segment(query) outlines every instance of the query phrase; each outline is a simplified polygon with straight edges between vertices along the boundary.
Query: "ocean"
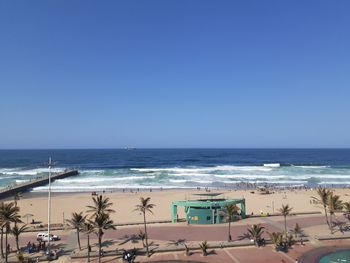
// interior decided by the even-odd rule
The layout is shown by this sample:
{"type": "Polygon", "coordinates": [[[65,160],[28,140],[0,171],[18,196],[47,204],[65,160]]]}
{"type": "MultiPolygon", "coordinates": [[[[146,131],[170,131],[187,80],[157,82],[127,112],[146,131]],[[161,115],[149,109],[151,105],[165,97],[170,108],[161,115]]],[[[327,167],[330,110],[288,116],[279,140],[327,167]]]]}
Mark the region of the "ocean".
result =
{"type": "MultiPolygon", "coordinates": [[[[68,192],[127,189],[132,188],[163,188],[234,187],[240,183],[272,184],[279,186],[350,186],[350,149],[134,149],[130,150],[124,149],[93,149],[89,150],[0,150],[0,188],[24,182],[48,173],[47,162],[50,155],[55,163],[53,171],[58,172],[68,168],[77,168],[81,172],[78,176],[57,180],[52,185],[52,191],[57,192],[68,192]]],[[[47,186],[33,188],[37,192],[46,191],[47,186]]]]}

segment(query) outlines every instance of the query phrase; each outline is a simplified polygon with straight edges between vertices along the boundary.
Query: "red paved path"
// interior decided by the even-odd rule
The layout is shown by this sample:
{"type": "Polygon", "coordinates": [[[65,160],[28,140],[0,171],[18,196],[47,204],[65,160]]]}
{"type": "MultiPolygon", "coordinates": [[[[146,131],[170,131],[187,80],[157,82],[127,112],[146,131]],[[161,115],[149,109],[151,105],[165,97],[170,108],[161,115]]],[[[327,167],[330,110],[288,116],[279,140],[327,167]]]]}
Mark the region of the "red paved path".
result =
{"type": "MultiPolygon", "coordinates": [[[[173,240],[184,239],[188,241],[199,241],[203,240],[214,241],[226,241],[228,234],[228,226],[221,225],[219,226],[164,226],[150,227],[148,228],[149,238],[156,240],[173,240]]],[[[127,228],[117,229],[117,231],[110,231],[106,233],[105,238],[110,239],[122,239],[127,236],[138,235],[140,227],[134,227],[132,228],[127,228]]],[[[248,225],[241,225],[237,226],[231,226],[231,233],[233,240],[244,239],[244,236],[247,232],[248,225]]],[[[265,237],[268,236],[267,232],[279,231],[279,229],[271,225],[267,224],[262,224],[265,228],[265,237]]]]}
{"type": "MultiPolygon", "coordinates": [[[[153,262],[159,260],[190,260],[199,262],[226,263],[224,262],[245,263],[262,263],[266,262],[273,263],[281,263],[282,261],[294,263],[296,258],[300,258],[303,254],[315,248],[309,243],[305,246],[295,245],[287,254],[275,252],[272,246],[267,246],[262,248],[248,247],[221,249],[216,249],[208,256],[204,257],[198,252],[194,252],[190,257],[186,257],[183,252],[155,254],[150,259],[138,257],[139,262],[153,262]]],[[[204,240],[213,241],[223,241],[227,239],[228,225],[220,225],[198,226],[192,225],[186,226],[182,225],[160,226],[149,225],[148,230],[150,239],[168,241],[182,239],[189,241],[200,241],[204,240]]],[[[289,227],[293,227],[298,222],[303,228],[316,225],[324,224],[324,216],[306,218],[296,217],[289,217],[287,221],[289,227]]],[[[117,231],[107,231],[104,236],[104,240],[122,239],[126,236],[137,235],[141,226],[128,228],[118,228],[117,231]]],[[[237,225],[233,224],[231,228],[231,234],[234,240],[244,239],[249,225],[237,225]]],[[[326,241],[320,242],[326,245],[337,246],[341,246],[348,245],[350,248],[350,241],[344,240],[326,241]]],[[[268,232],[280,231],[280,228],[273,225],[274,223],[272,221],[262,224],[265,228],[265,237],[268,232]]],[[[22,245],[26,245],[28,241],[34,241],[37,233],[29,233],[22,236],[20,240],[22,245]]],[[[67,235],[61,233],[62,239],[57,245],[66,241],[67,235]]],[[[82,246],[86,245],[85,235],[81,235],[82,239],[82,246]]],[[[106,262],[122,262],[119,260],[117,261],[110,258],[106,262]]],[[[94,235],[91,235],[91,243],[96,242],[94,235]]],[[[71,262],[84,262],[87,260],[75,260],[71,262]]],[[[14,247],[14,241],[11,236],[10,242],[14,247]]],[[[284,224],[284,220],[278,220],[277,223],[284,224]]],[[[135,244],[136,248],[142,244],[135,244]]]]}

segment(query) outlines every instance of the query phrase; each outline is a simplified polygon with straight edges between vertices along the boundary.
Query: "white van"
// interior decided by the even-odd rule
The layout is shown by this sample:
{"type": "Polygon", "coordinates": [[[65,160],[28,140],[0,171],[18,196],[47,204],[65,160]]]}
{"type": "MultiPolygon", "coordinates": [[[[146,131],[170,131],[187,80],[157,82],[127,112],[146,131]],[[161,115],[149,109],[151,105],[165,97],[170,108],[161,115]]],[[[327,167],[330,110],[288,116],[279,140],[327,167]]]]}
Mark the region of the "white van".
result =
{"type": "MultiPolygon", "coordinates": [[[[37,236],[37,241],[41,241],[45,242],[49,241],[49,238],[48,233],[38,233],[37,236]]],[[[50,234],[50,241],[56,241],[61,239],[57,236],[52,234],[50,234]]]]}

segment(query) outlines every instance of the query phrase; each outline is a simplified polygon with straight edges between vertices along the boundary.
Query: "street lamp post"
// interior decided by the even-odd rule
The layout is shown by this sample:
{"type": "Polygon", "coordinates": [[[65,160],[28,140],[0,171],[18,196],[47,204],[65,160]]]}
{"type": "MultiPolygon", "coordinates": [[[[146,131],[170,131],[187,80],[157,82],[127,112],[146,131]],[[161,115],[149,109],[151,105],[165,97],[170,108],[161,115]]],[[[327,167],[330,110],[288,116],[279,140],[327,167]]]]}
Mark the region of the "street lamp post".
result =
{"type": "Polygon", "coordinates": [[[49,183],[48,188],[48,240],[47,251],[49,261],[51,259],[50,244],[50,229],[51,211],[51,175],[52,161],[50,156],[48,165],[49,169],[48,182],[49,183]]]}

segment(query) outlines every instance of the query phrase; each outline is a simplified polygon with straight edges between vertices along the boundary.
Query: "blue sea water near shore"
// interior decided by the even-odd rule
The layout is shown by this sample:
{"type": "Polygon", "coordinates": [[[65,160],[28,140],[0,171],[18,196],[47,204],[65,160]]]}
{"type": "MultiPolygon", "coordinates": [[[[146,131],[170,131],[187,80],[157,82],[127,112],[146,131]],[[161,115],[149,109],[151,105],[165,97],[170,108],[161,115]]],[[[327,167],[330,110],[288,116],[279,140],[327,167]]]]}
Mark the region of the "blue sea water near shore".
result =
{"type": "MultiPolygon", "coordinates": [[[[23,182],[41,176],[46,175],[48,170],[45,163],[50,155],[56,163],[54,170],[56,172],[62,171],[66,168],[79,168],[80,175],[55,181],[52,185],[52,190],[58,192],[67,192],[137,188],[161,188],[228,187],[233,187],[239,183],[274,184],[278,186],[313,186],[323,185],[350,186],[350,149],[135,149],[131,150],[121,149],[109,149],[97,150],[0,150],[0,187],[23,182]]],[[[33,191],[46,191],[47,187],[43,186],[34,189],[33,191]]]]}

